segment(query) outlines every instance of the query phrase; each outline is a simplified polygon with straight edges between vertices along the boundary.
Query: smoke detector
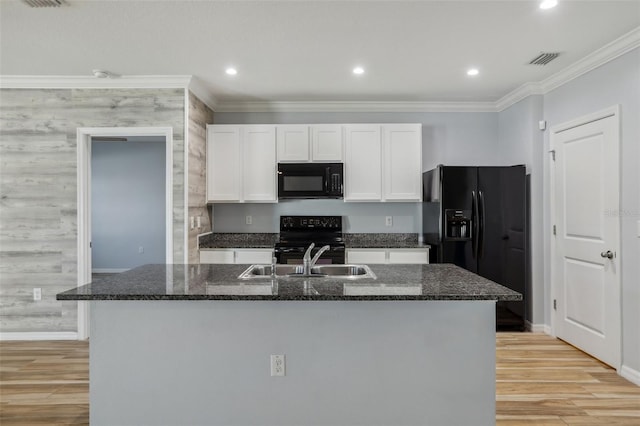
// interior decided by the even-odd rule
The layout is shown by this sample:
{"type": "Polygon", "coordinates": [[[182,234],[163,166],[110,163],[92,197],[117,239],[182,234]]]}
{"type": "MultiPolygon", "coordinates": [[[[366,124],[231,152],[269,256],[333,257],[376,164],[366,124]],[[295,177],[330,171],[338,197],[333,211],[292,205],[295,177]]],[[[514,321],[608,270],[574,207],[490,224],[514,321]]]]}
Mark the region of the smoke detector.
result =
{"type": "Polygon", "coordinates": [[[24,3],[33,8],[50,7],[59,7],[63,5],[65,1],[61,0],[22,0],[24,3]]]}
{"type": "Polygon", "coordinates": [[[555,52],[549,53],[543,52],[529,62],[529,64],[536,65],[542,65],[542,66],[546,65],[553,60],[557,58],[560,54],[561,53],[555,52]]]}

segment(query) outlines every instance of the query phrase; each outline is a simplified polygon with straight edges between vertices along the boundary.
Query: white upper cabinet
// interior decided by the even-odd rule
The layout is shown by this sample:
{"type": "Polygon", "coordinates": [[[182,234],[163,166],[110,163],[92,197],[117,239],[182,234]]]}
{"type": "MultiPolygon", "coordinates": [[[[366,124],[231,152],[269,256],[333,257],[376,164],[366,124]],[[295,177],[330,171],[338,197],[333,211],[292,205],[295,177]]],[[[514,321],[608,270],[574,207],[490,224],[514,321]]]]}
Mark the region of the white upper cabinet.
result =
{"type": "Polygon", "coordinates": [[[277,202],[277,174],[275,126],[247,126],[242,128],[243,138],[243,200],[255,202],[277,202]]]}
{"type": "Polygon", "coordinates": [[[345,125],[345,144],[344,201],[381,201],[382,197],[382,143],[380,135],[380,125],[371,124],[345,125]]]}
{"type": "Polygon", "coordinates": [[[388,202],[420,202],[422,197],[422,140],[420,124],[325,124],[317,125],[207,125],[207,202],[277,202],[277,162],[344,162],[344,200],[355,202],[379,201],[388,202]]]}
{"type": "Polygon", "coordinates": [[[422,155],[421,124],[390,124],[382,126],[384,177],[384,200],[389,201],[421,201],[422,195],[422,155]]]}
{"type": "Polygon", "coordinates": [[[309,126],[303,125],[277,125],[277,144],[278,162],[307,162],[310,158],[309,135],[309,126]]]}
{"type": "Polygon", "coordinates": [[[378,201],[419,202],[422,197],[422,141],[420,124],[376,124],[364,125],[345,125],[345,201],[378,201]]]}
{"type": "Polygon", "coordinates": [[[277,202],[276,143],[275,126],[263,125],[207,125],[207,202],[277,202]]]}
{"type": "Polygon", "coordinates": [[[276,125],[278,162],[342,162],[342,152],[343,148],[342,139],[342,126],[330,124],[326,125],[276,125]]]}
{"type": "Polygon", "coordinates": [[[311,126],[311,160],[315,162],[343,162],[343,148],[342,125],[328,125],[315,125],[311,126]]]}
{"type": "Polygon", "coordinates": [[[210,126],[207,126],[207,148],[206,157],[207,161],[206,165],[207,173],[207,201],[240,202],[242,197],[241,190],[241,151],[240,126],[210,126]]]}

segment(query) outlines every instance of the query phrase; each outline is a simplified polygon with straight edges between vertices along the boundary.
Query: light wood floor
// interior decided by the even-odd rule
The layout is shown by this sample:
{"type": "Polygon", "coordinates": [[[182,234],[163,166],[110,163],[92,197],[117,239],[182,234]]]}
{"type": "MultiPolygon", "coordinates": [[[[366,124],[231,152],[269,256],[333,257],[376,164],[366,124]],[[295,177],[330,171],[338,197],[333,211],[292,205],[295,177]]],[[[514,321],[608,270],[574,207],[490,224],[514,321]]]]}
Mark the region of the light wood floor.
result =
{"type": "MultiPolygon", "coordinates": [[[[497,340],[497,426],[516,425],[640,425],[640,388],[620,377],[610,368],[565,343],[542,334],[520,333],[499,333],[497,340]]],[[[77,425],[88,424],[89,407],[88,400],[88,343],[73,341],[48,341],[44,342],[0,342],[0,422],[1,426],[18,425],[77,425]]]]}

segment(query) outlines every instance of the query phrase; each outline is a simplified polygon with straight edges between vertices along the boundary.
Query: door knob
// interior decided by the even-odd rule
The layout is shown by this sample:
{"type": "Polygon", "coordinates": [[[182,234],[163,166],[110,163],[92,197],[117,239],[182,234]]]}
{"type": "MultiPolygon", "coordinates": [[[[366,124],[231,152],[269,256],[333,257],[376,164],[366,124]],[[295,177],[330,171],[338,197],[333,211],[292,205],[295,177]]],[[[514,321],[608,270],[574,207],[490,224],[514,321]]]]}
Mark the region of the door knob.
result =
{"type": "Polygon", "coordinates": [[[613,252],[609,250],[610,251],[602,252],[601,253],[601,257],[611,259],[614,257],[614,253],[613,252]]]}

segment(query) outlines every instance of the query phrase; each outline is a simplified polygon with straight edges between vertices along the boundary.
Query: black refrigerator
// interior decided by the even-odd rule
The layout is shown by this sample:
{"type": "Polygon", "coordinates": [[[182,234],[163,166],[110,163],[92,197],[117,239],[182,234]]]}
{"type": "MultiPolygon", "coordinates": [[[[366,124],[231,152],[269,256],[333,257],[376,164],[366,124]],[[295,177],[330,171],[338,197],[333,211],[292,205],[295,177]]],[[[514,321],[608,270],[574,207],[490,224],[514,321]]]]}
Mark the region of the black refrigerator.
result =
{"type": "Polygon", "coordinates": [[[495,167],[440,166],[423,174],[423,230],[425,243],[431,244],[430,263],[453,263],[477,274],[523,294],[523,302],[498,302],[496,308],[497,330],[524,330],[526,317],[528,269],[527,183],[525,166],[495,167]]]}

